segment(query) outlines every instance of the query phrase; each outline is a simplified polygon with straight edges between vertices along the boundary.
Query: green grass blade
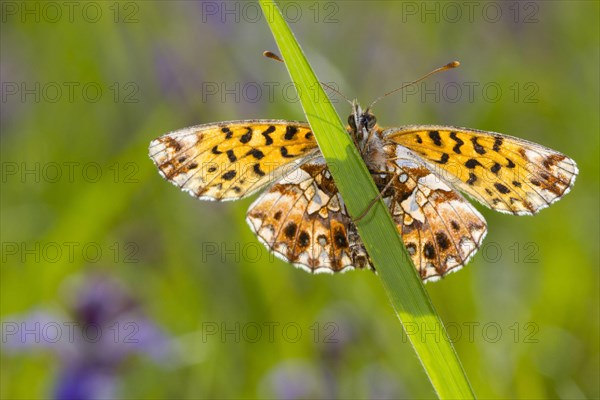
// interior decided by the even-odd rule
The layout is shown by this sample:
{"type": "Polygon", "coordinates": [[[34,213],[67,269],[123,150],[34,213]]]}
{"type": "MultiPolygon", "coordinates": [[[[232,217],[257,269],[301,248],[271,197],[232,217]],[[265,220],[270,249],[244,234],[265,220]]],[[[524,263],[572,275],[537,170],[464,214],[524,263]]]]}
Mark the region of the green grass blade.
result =
{"type": "MultiPolygon", "coordinates": [[[[357,223],[359,233],[376,268],[393,306],[439,398],[475,398],[455,350],[449,340],[442,322],[435,310],[414,267],[385,205],[380,199],[366,217],[357,223]]],[[[260,3],[293,81],[298,91],[302,106],[340,192],[351,215],[358,216],[379,193],[364,163],[346,131],[342,122],[327,98],[294,36],[274,2],[270,0],[261,0],[260,3]]]]}

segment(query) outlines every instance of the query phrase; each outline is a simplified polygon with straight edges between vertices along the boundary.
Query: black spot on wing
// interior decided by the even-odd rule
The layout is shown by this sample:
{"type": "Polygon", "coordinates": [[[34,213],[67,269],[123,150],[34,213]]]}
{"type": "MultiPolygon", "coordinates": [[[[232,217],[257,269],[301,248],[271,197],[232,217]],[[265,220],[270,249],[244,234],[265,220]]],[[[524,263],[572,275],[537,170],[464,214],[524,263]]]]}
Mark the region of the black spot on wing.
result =
{"type": "Polygon", "coordinates": [[[479,154],[485,154],[486,152],[486,150],[477,142],[478,138],[476,137],[472,137],[471,140],[472,143],[475,151],[479,154]]]}
{"type": "Polygon", "coordinates": [[[477,178],[475,174],[471,172],[469,174],[469,178],[466,182],[467,184],[472,185],[477,181],[477,178]]]}
{"type": "Polygon", "coordinates": [[[437,232],[435,236],[439,247],[443,250],[445,250],[450,247],[450,242],[448,236],[443,232],[437,232]]]}
{"type": "Polygon", "coordinates": [[[310,236],[306,231],[302,231],[299,235],[298,239],[298,243],[301,248],[303,248],[307,247],[310,243],[310,236]]]}
{"type": "Polygon", "coordinates": [[[494,141],[493,148],[493,150],[497,152],[500,151],[501,147],[503,143],[503,138],[497,136],[494,141]]]}
{"type": "Polygon", "coordinates": [[[285,140],[292,140],[298,131],[298,128],[295,126],[290,125],[286,127],[286,131],[284,137],[285,140]]]}
{"type": "Polygon", "coordinates": [[[237,157],[235,155],[234,151],[230,149],[229,151],[228,149],[226,153],[229,160],[229,161],[233,163],[233,162],[237,161],[237,157]]]}
{"type": "Polygon", "coordinates": [[[510,192],[510,191],[507,187],[500,183],[494,183],[495,188],[501,193],[506,194],[510,192]]]}
{"type": "Polygon", "coordinates": [[[445,153],[443,153],[440,159],[441,160],[436,160],[434,161],[440,164],[444,164],[447,163],[449,159],[449,155],[445,153]]]}
{"type": "Polygon", "coordinates": [[[284,229],[284,235],[289,239],[294,239],[296,233],[297,227],[296,223],[292,222],[290,222],[284,229]]]}
{"type": "Polygon", "coordinates": [[[441,137],[440,136],[439,131],[429,131],[428,134],[429,136],[432,140],[435,145],[440,146],[442,145],[441,137]]]}
{"type": "Polygon", "coordinates": [[[481,166],[481,164],[475,159],[470,159],[465,162],[465,166],[470,169],[474,169],[477,166],[481,166]]]}
{"type": "Polygon", "coordinates": [[[276,130],[275,126],[271,125],[265,131],[261,133],[265,138],[266,142],[265,143],[267,146],[272,144],[273,142],[273,140],[269,135],[276,130]]]}
{"type": "Polygon", "coordinates": [[[427,242],[424,246],[423,251],[423,255],[428,259],[434,259],[435,257],[435,249],[432,243],[431,242],[427,242]]]}
{"type": "Polygon", "coordinates": [[[343,230],[339,227],[337,227],[334,232],[334,239],[336,247],[340,248],[344,248],[348,247],[348,242],[346,238],[346,236],[343,230]]]}
{"type": "Polygon", "coordinates": [[[230,139],[232,137],[233,133],[228,127],[223,127],[221,130],[222,132],[226,134],[225,139],[230,139]]]}
{"type": "Polygon", "coordinates": [[[293,158],[298,156],[290,154],[285,146],[283,146],[280,148],[280,152],[282,156],[282,157],[287,158],[293,158]]]}
{"type": "Polygon", "coordinates": [[[454,231],[458,231],[460,228],[460,226],[456,220],[452,220],[451,223],[451,225],[454,231]]]}
{"type": "Polygon", "coordinates": [[[257,163],[253,165],[253,170],[257,175],[262,176],[266,175],[265,172],[260,169],[260,165],[261,164],[257,163]]]}
{"type": "Polygon", "coordinates": [[[416,245],[413,243],[407,243],[406,246],[406,248],[410,256],[414,255],[416,252],[416,245]]]}
{"type": "Polygon", "coordinates": [[[231,170],[229,171],[228,171],[222,175],[222,178],[226,180],[231,180],[236,176],[236,172],[235,170],[231,170]]]}
{"type": "Polygon", "coordinates": [[[457,136],[456,132],[451,132],[450,134],[450,138],[454,140],[456,143],[457,144],[453,147],[453,151],[457,154],[461,154],[461,152],[460,148],[464,143],[464,141],[457,136]]]}
{"type": "Polygon", "coordinates": [[[244,144],[249,143],[252,138],[253,131],[252,130],[250,127],[246,127],[247,131],[247,132],[240,137],[240,142],[244,144]]]}
{"type": "Polygon", "coordinates": [[[264,157],[264,153],[262,151],[252,148],[254,149],[252,149],[246,153],[246,155],[250,155],[254,157],[255,159],[259,160],[263,158],[264,157]]]}

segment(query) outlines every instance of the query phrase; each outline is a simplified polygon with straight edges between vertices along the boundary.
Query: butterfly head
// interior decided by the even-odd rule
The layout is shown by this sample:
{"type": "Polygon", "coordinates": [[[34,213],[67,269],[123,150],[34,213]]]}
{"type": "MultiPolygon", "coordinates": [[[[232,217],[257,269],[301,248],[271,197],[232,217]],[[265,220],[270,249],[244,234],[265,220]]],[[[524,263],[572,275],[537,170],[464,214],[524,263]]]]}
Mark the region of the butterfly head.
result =
{"type": "Polygon", "coordinates": [[[350,132],[358,148],[363,151],[368,147],[368,142],[373,138],[373,134],[376,129],[377,121],[375,115],[370,112],[369,107],[364,111],[355,99],[352,108],[352,112],[348,118],[348,123],[350,127],[350,132]]]}
{"type": "Polygon", "coordinates": [[[358,134],[362,134],[366,129],[366,133],[367,132],[374,128],[376,124],[376,117],[371,113],[369,109],[363,111],[360,105],[354,100],[352,110],[352,114],[350,114],[348,118],[348,122],[350,126],[353,131],[357,131],[358,134]]]}

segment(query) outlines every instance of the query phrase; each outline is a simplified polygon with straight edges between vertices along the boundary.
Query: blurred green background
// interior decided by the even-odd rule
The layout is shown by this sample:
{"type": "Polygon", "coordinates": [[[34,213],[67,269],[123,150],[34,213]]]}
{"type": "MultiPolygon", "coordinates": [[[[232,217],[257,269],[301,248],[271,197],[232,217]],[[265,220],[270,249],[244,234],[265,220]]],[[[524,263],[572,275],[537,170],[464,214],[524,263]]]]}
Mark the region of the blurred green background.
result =
{"type": "MultiPolygon", "coordinates": [[[[431,398],[436,397],[374,273],[353,272],[338,276],[312,276],[270,256],[243,221],[252,198],[225,204],[196,201],[161,179],[146,153],[149,141],[169,131],[200,123],[247,118],[305,119],[284,67],[261,56],[261,51],[277,49],[257,4],[247,2],[1,2],[2,268],[0,278],[2,331],[0,395],[4,399],[56,397],[70,360],[95,360],[103,350],[90,340],[77,346],[66,339],[65,324],[59,351],[40,346],[21,352],[13,341],[26,329],[35,329],[42,342],[50,336],[43,325],[21,325],[37,309],[81,319],[81,299],[71,295],[99,274],[117,283],[167,338],[167,357],[157,361],[144,350],[107,366],[116,398],[431,398]]],[[[279,3],[319,77],[364,103],[453,59],[463,65],[379,103],[375,111],[382,126],[426,123],[445,124],[497,131],[531,140],[561,151],[576,160],[581,171],[571,195],[534,217],[504,216],[478,206],[490,225],[484,247],[464,270],[426,288],[449,331],[476,394],[482,398],[599,398],[599,64],[599,2],[290,2],[279,3]]],[[[344,120],[350,109],[342,99],[333,100],[344,120]]],[[[32,348],[35,332],[20,341],[32,348]]],[[[414,327],[423,340],[438,340],[414,327]]]]}

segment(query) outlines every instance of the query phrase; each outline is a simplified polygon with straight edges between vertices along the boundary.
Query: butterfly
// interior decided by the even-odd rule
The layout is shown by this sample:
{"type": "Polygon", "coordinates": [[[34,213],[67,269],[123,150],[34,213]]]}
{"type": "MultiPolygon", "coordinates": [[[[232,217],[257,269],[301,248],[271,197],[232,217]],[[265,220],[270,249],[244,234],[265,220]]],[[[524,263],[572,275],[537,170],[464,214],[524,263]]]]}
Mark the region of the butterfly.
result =
{"type": "MultiPolygon", "coordinates": [[[[414,125],[382,129],[369,109],[363,110],[355,100],[348,121],[347,131],[364,160],[398,229],[413,263],[424,281],[433,281],[461,268],[478,250],[487,232],[486,220],[461,193],[465,194],[494,210],[515,215],[532,215],[563,197],[572,188],[578,170],[575,162],[567,156],[538,144],[499,133],[443,125],[414,125]]],[[[203,200],[225,201],[241,199],[265,189],[247,211],[247,222],[260,241],[277,256],[311,273],[330,273],[358,269],[374,269],[352,217],[348,212],[308,123],[295,121],[259,119],[222,122],[194,126],[168,133],[150,142],[149,155],[163,177],[194,197],[203,200]]]]}

